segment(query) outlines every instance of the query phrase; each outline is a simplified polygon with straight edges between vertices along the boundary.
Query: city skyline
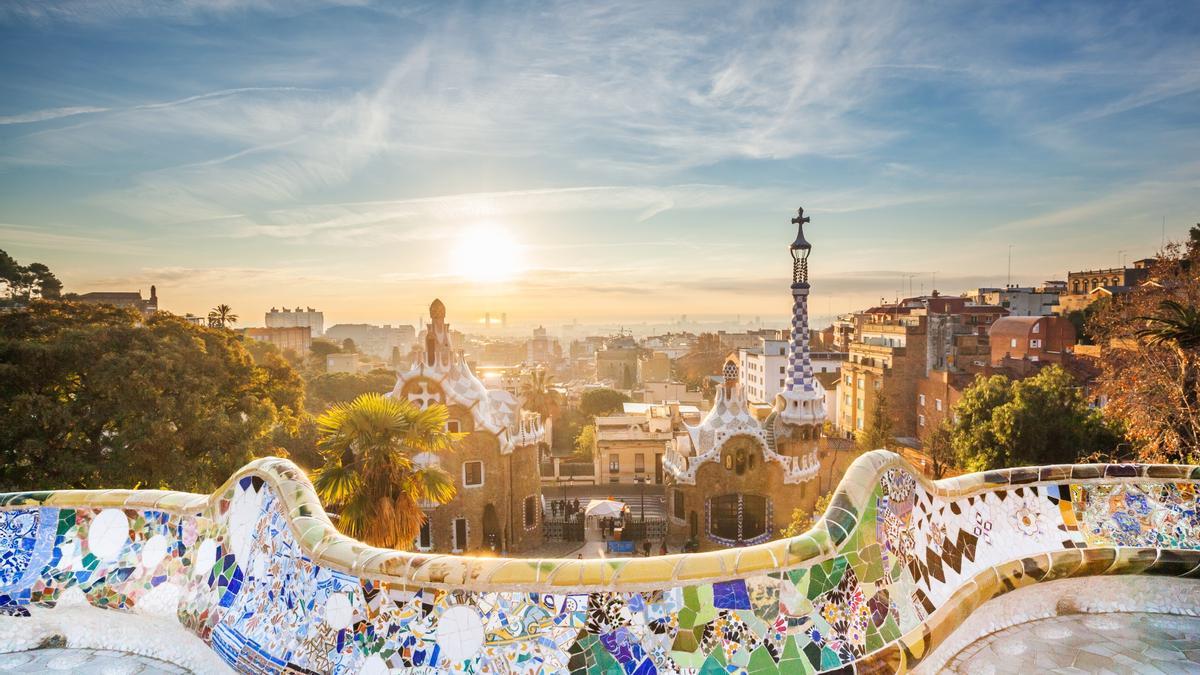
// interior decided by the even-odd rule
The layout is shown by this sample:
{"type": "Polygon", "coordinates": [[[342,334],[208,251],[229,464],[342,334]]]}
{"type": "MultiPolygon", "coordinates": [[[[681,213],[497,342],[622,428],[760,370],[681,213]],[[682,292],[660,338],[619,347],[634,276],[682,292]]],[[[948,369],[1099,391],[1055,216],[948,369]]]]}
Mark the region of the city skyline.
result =
{"type": "Polygon", "coordinates": [[[1001,8],[823,3],[685,12],[669,5],[383,6],[367,3],[45,3],[14,3],[1,10],[0,246],[22,262],[44,261],[76,292],[158,288],[164,310],[200,313],[225,301],[251,326],[272,306],[310,305],[326,312],[326,324],[412,322],[435,296],[451,307],[450,323],[464,328],[486,312],[507,312],[510,324],[665,320],[680,316],[780,320],[788,315],[790,216],[799,205],[811,214],[813,319],[934,287],[952,294],[1009,280],[1026,285],[1153,255],[1163,238],[1179,240],[1200,217],[1200,141],[1193,132],[1200,104],[1198,17],[1183,4],[1011,5],[1001,8]]]}

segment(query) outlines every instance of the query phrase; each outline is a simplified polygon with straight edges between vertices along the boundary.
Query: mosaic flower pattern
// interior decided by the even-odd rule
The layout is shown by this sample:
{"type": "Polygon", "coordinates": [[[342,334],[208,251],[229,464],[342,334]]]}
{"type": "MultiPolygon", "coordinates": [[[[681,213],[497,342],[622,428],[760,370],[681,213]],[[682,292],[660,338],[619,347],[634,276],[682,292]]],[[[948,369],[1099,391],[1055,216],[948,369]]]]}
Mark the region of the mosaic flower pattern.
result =
{"type": "MultiPolygon", "coordinates": [[[[458,586],[358,578],[310,554],[317,540],[296,529],[278,489],[257,476],[244,476],[200,512],[184,515],[157,510],[23,505],[3,497],[0,513],[0,611],[20,616],[29,604],[52,606],[66,589],[78,587],[95,606],[125,611],[170,597],[182,625],[208,642],[223,659],[242,672],[338,673],[381,672],[387,668],[479,673],[621,673],[639,675],[662,672],[805,673],[895,663],[908,638],[964,584],[986,570],[1020,560],[1019,574],[1033,574],[1047,553],[1111,546],[1200,549],[1200,527],[1194,482],[1140,482],[1004,484],[951,499],[937,495],[902,465],[883,470],[856,507],[841,501],[836,551],[790,567],[702,582],[673,581],[636,590],[587,591],[566,586],[522,591],[490,591],[458,586]]],[[[906,651],[909,666],[921,657],[906,651]]]]}

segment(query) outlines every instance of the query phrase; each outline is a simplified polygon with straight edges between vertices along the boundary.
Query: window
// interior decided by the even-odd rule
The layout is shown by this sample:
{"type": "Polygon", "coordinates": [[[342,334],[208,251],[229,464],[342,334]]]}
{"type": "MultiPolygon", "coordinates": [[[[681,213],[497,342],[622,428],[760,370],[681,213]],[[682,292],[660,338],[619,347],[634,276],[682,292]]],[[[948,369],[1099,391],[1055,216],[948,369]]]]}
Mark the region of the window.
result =
{"type": "Polygon", "coordinates": [[[1012,338],[1011,340],[1010,338],[1010,348],[1015,348],[1017,345],[1017,340],[1016,338],[1012,338]]]}
{"type": "Polygon", "coordinates": [[[465,550],[467,545],[467,522],[465,518],[456,518],[453,522],[453,550],[456,552],[461,552],[465,550]]]}
{"type": "Polygon", "coordinates": [[[645,472],[645,455],[642,453],[636,453],[634,457],[634,469],[635,473],[641,473],[645,472]]]}
{"type": "Polygon", "coordinates": [[[785,385],[785,381],[784,379],[780,379],[779,381],[779,385],[780,387],[784,387],[785,385]]]}
{"type": "Polygon", "coordinates": [[[676,488],[672,490],[672,517],[681,521],[685,518],[684,494],[681,489],[676,488]]]}
{"type": "Polygon", "coordinates": [[[1031,333],[1040,333],[1040,323],[1034,323],[1031,333]]]}
{"type": "Polygon", "coordinates": [[[462,483],[464,487],[477,487],[483,485],[484,477],[483,463],[480,461],[464,462],[462,470],[462,483]]]}
{"type": "Polygon", "coordinates": [[[939,398],[940,399],[935,399],[935,407],[937,411],[942,411],[943,409],[943,403],[941,399],[939,398]]]}
{"type": "Polygon", "coordinates": [[[779,369],[779,373],[781,374],[785,374],[785,368],[784,366],[780,366],[779,369]]]}
{"type": "Polygon", "coordinates": [[[857,419],[857,425],[856,425],[858,430],[863,430],[864,426],[863,420],[862,416],[857,419]]]}
{"type": "Polygon", "coordinates": [[[1036,349],[1042,347],[1042,341],[1039,339],[1030,339],[1029,344],[1030,348],[1036,349]]]}
{"type": "Polygon", "coordinates": [[[426,551],[432,549],[431,523],[427,514],[423,523],[420,529],[416,544],[417,549],[426,551]]]}
{"type": "Polygon", "coordinates": [[[863,400],[860,396],[857,401],[857,409],[860,411],[864,410],[863,409],[863,400]]]}
{"type": "Polygon", "coordinates": [[[918,415],[918,420],[919,426],[925,426],[925,416],[923,415],[918,415]]]}
{"type": "Polygon", "coordinates": [[[609,473],[620,473],[620,466],[619,455],[614,453],[610,454],[609,463],[609,473]]]}
{"type": "Polygon", "coordinates": [[[926,398],[924,394],[919,394],[918,398],[919,400],[919,404],[922,406],[926,405],[926,398]]]}
{"type": "Polygon", "coordinates": [[[461,428],[460,422],[457,420],[447,420],[447,431],[451,433],[459,433],[461,428]]]}
{"type": "Polygon", "coordinates": [[[537,518],[536,497],[532,495],[525,497],[523,505],[524,519],[524,525],[526,529],[533,528],[537,522],[537,518]]]}

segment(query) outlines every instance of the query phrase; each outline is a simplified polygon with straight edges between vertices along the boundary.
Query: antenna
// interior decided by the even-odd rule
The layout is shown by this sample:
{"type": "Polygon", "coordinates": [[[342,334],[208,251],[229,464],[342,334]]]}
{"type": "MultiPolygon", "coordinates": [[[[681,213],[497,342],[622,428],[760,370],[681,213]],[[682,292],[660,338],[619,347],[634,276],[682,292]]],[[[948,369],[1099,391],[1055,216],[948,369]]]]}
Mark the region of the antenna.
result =
{"type": "Polygon", "coordinates": [[[1118,250],[1119,262],[1119,267],[1124,268],[1125,250],[1118,250]]]}
{"type": "Polygon", "coordinates": [[[1009,243],[1008,250],[1008,272],[1007,276],[1008,278],[1007,282],[1007,286],[1011,287],[1011,273],[1012,253],[1013,245],[1009,243]]]}

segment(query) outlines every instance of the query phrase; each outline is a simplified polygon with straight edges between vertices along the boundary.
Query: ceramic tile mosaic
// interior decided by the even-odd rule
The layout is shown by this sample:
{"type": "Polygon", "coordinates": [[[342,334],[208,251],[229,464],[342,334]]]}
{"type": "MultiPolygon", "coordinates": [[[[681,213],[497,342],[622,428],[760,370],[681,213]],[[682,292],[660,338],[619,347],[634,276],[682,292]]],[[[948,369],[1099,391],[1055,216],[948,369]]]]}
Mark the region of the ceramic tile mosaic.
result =
{"type": "Polygon", "coordinates": [[[920,662],[975,606],[1013,588],[1060,577],[1115,573],[1197,575],[1200,566],[1195,487],[1200,471],[1189,467],[1050,467],[986,473],[930,484],[890,452],[864,454],[849,471],[817,529],[793,539],[715,553],[604,561],[483,559],[380,551],[342,537],[331,528],[302,473],[285,460],[260,460],[244,470],[211,499],[167,493],[95,492],[0,495],[0,610],[19,617],[32,604],[51,607],[67,589],[79,588],[93,606],[125,611],[144,603],[175,603],[180,624],[206,641],[226,662],[242,672],[332,673],[377,672],[393,669],[482,673],[625,673],[692,672],[799,673],[840,670],[903,670],[920,662]]]}

